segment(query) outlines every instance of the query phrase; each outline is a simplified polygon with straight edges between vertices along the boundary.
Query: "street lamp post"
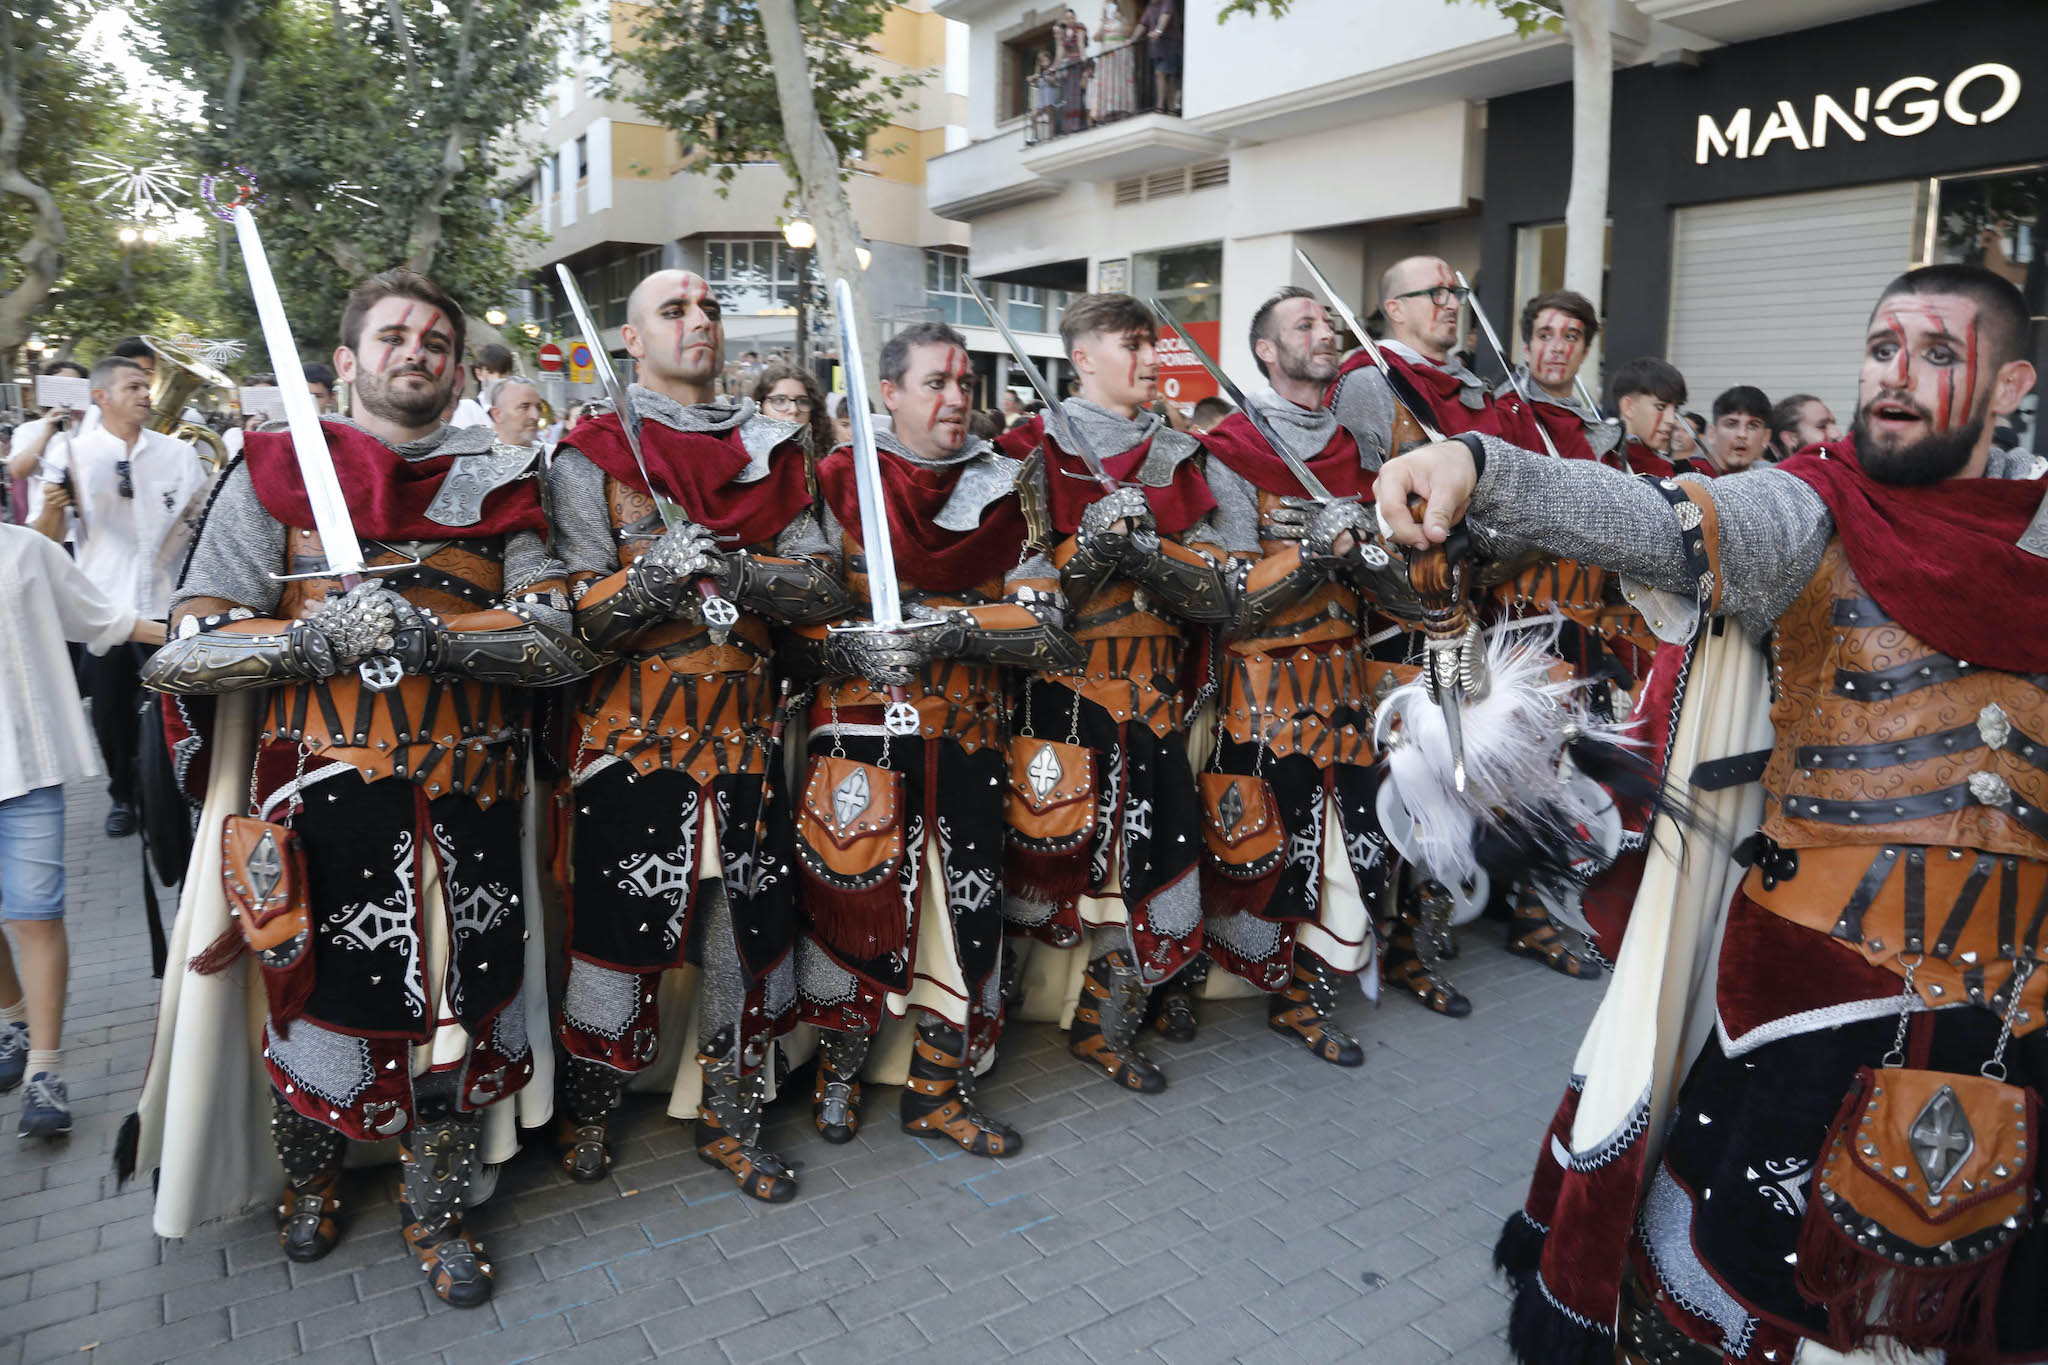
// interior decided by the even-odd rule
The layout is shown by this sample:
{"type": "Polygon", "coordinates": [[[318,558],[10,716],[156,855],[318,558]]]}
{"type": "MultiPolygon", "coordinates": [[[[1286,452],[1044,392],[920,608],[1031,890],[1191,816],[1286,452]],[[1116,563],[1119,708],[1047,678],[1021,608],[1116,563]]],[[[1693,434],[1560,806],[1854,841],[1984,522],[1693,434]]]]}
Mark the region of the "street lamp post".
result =
{"type": "Polygon", "coordinates": [[[798,367],[809,373],[810,366],[809,303],[808,299],[810,254],[817,241],[816,228],[805,215],[799,214],[786,220],[782,226],[782,236],[795,255],[796,295],[796,358],[798,367]]]}

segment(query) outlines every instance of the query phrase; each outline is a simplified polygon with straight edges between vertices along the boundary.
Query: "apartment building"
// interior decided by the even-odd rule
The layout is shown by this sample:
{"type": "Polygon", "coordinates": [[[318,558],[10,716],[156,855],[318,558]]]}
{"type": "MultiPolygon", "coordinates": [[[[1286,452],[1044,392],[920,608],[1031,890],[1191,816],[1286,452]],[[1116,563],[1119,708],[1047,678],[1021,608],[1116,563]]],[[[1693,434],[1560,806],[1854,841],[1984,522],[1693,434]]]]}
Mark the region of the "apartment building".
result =
{"type": "MultiPolygon", "coordinates": [[[[1570,168],[1570,50],[1564,34],[1521,35],[1488,4],[1428,0],[1295,0],[1287,17],[1218,17],[1225,0],[1180,0],[1179,74],[1160,81],[1149,43],[1126,49],[1113,39],[1139,16],[1142,0],[1078,0],[1073,9],[1089,31],[1088,60],[1078,68],[1058,60],[1056,27],[1069,7],[1043,0],[935,0],[934,11],[968,26],[966,140],[928,165],[925,190],[934,213],[972,227],[971,269],[977,278],[1050,290],[1122,288],[1164,300],[1247,386],[1257,380],[1244,330],[1255,305],[1283,283],[1308,284],[1294,253],[1305,248],[1364,316],[1373,310],[1378,273],[1398,258],[1423,251],[1442,256],[1473,279],[1505,334],[1522,300],[1562,281],[1562,209],[1570,168]]],[[[1816,82],[1857,22],[1885,15],[1894,34],[1912,30],[1905,0],[1608,0],[1606,22],[1625,90],[1655,85],[1675,101],[1704,68],[1739,73],[1745,47],[1777,41],[1771,71],[1800,45],[1783,36],[1838,23],[1798,58],[1816,82]]],[[[1611,221],[1612,261],[1644,250],[1664,262],[1675,204],[1660,198],[1654,215],[1636,214],[1631,183],[1682,184],[1665,166],[1692,162],[1694,145],[1646,141],[1634,105],[1617,93],[1613,186],[1631,214],[1611,221]]],[[[1666,307],[1671,285],[1658,268],[1633,270],[1604,303],[1631,352],[1675,349],[1666,326],[1690,327],[1688,311],[1666,307]]],[[[1932,11],[1969,11],[1965,34],[1938,41],[1998,49],[1997,15],[2040,9],[2021,0],[1963,0],[1925,7],[1933,31],[1932,11]]],[[[1169,356],[1168,388],[1185,403],[1209,390],[1186,356],[1169,356]]],[[[2024,120],[2009,115],[1982,148],[2006,148],[2024,120]]],[[[1999,95],[1988,83],[1965,93],[1966,113],[1999,95]]],[[[1762,197],[1788,188],[1770,176],[1752,190],[1762,197]]],[[[1928,75],[1946,82],[1970,63],[1953,63],[1928,75]]],[[[1755,112],[1754,140],[1779,93],[1755,112]]]]}

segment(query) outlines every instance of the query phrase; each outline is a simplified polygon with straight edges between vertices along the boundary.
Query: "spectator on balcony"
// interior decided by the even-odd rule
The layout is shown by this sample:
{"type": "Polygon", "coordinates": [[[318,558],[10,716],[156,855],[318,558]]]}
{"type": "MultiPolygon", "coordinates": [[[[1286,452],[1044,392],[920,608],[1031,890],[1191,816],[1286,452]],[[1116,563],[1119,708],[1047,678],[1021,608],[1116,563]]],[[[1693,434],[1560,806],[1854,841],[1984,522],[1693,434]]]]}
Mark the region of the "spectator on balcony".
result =
{"type": "Polygon", "coordinates": [[[1075,132],[1087,128],[1087,30],[1074,9],[1068,7],[1053,27],[1055,67],[1059,91],[1060,132],[1075,132]]]}
{"type": "Polygon", "coordinates": [[[1178,115],[1181,110],[1181,78],[1183,43],[1182,12],[1179,0],[1150,0],[1139,20],[1139,31],[1146,39],[1153,72],[1155,110],[1178,115]]]}
{"type": "Polygon", "coordinates": [[[1104,0],[1100,24],[1096,32],[1089,97],[1091,119],[1097,123],[1117,120],[1133,112],[1136,98],[1137,48],[1120,0],[1104,0]]]}

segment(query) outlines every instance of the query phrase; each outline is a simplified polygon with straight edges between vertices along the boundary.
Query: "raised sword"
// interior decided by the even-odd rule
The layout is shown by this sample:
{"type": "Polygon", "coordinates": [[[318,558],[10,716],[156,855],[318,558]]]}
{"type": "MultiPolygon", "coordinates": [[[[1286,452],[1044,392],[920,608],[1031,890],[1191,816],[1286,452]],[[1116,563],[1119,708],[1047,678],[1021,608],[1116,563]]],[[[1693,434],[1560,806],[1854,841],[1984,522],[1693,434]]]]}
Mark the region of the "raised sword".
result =
{"type": "Polygon", "coordinates": [[[1297,247],[1296,255],[1328,302],[1333,307],[1385,377],[1394,400],[1411,418],[1430,442],[1442,442],[1446,437],[1429,420],[1426,412],[1403,396],[1397,374],[1391,367],[1376,342],[1313,261],[1303,249],[1297,247]]]}
{"type": "Polygon", "coordinates": [[[1073,424],[1042,374],[1023,349],[1018,339],[971,276],[963,271],[962,276],[973,296],[996,328],[1045,406],[1045,421],[1053,429],[1061,446],[1081,459],[1091,475],[1108,491],[1115,491],[1119,485],[1108,473],[1103,462],[1073,424]]]}
{"type": "Polygon", "coordinates": [[[1492,350],[1507,376],[1509,383],[1524,405],[1548,453],[1554,458],[1562,458],[1532,402],[1526,389],[1504,350],[1487,314],[1462,271],[1455,271],[1454,277],[1492,350]]]}
{"type": "MultiPolygon", "coordinates": [[[[592,358],[594,369],[618,419],[636,466],[667,532],[690,522],[687,510],[661,492],[650,478],[644,458],[641,437],[641,421],[617,375],[575,279],[566,263],[557,263],[558,277],[592,358]]],[[[721,630],[730,628],[740,619],[738,609],[720,594],[714,580],[699,577],[695,586],[702,599],[701,609],[706,624],[721,630]]]]}

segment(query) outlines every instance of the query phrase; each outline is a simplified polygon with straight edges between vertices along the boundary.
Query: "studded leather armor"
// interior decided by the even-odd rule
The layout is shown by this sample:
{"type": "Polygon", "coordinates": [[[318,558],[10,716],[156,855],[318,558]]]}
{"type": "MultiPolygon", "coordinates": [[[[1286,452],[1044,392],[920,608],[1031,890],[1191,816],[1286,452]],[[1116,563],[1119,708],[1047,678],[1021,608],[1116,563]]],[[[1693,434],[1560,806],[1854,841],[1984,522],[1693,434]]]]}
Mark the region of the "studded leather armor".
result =
{"type": "MultiPolygon", "coordinates": [[[[1361,628],[1365,610],[1359,593],[1343,576],[1327,576],[1292,604],[1265,615],[1252,637],[1230,641],[1223,655],[1222,724],[1226,734],[1237,742],[1262,742],[1277,756],[1302,753],[1324,767],[1337,763],[1364,765],[1372,763],[1369,717],[1370,696],[1361,628]]],[[[1299,541],[1263,534],[1282,496],[1261,489],[1258,498],[1264,559],[1253,565],[1244,591],[1251,595],[1275,577],[1286,578],[1308,572],[1299,566],[1299,541]]]]}
{"type": "MultiPolygon", "coordinates": [[[[1766,851],[1750,872],[1744,889],[1758,905],[1856,946],[1871,961],[1904,974],[1904,958],[1922,957],[1914,984],[1932,1006],[1965,999],[1997,1006],[2016,959],[2048,954],[2048,677],[2001,672],[1943,654],[1888,617],[1857,581],[1837,541],[1830,544],[1811,583],[1779,621],[1774,644],[1774,745],[1764,774],[1766,851]]],[[[2039,1026],[2048,972],[2039,972],[2026,989],[2031,1006],[2019,1031],[2039,1026]]]]}

